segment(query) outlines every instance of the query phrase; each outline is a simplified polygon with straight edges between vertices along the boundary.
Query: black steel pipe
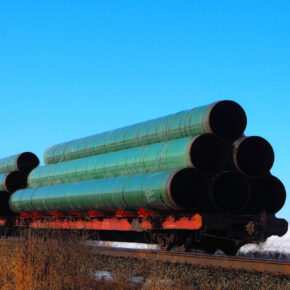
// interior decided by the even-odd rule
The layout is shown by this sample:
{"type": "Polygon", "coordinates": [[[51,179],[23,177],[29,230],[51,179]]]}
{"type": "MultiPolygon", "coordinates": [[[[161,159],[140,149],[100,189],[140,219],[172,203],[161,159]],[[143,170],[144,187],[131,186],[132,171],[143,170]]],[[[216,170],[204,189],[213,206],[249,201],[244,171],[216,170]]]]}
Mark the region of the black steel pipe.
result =
{"type": "Polygon", "coordinates": [[[247,123],[246,115],[243,109],[240,105],[232,101],[227,100],[200,107],[159,118],[95,135],[75,140],[52,146],[45,151],[44,158],[45,164],[51,164],[117,151],[181,138],[188,137],[192,137],[204,133],[213,133],[223,137],[226,141],[231,143],[242,135],[247,123]]]}
{"type": "Polygon", "coordinates": [[[219,174],[212,180],[210,196],[210,199],[213,206],[217,211],[225,213],[238,213],[247,205],[250,198],[250,187],[247,179],[243,176],[237,173],[230,171],[224,171],[219,174]]]}
{"type": "Polygon", "coordinates": [[[257,136],[252,136],[248,137],[244,136],[235,142],[233,146],[232,153],[232,163],[236,170],[242,174],[249,176],[256,177],[263,176],[269,172],[274,162],[274,152],[272,147],[268,141],[261,137],[257,136]]]}

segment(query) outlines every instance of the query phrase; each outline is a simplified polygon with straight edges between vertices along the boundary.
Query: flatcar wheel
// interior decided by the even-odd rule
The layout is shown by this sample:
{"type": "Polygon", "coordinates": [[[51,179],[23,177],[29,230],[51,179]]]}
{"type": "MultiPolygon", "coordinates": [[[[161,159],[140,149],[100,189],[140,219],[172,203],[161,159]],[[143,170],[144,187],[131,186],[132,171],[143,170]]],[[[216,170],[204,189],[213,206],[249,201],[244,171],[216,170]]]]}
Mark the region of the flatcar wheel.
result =
{"type": "Polygon", "coordinates": [[[173,247],[174,247],[175,236],[174,233],[167,232],[163,233],[159,233],[161,232],[157,233],[154,233],[152,236],[152,240],[157,242],[161,249],[164,250],[169,250],[173,247]]]}

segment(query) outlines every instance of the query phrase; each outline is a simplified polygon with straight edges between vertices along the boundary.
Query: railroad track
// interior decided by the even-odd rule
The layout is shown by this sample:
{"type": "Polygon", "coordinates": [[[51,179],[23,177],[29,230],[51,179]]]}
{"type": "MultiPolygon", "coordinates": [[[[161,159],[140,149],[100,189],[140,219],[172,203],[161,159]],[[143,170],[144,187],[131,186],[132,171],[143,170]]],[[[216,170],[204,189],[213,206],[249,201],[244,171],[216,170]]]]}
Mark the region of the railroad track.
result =
{"type": "Polygon", "coordinates": [[[146,259],[150,258],[158,261],[176,263],[185,263],[193,265],[197,265],[207,267],[222,268],[227,269],[244,270],[254,272],[267,272],[273,275],[283,275],[290,276],[290,261],[251,258],[239,257],[222,256],[191,253],[177,253],[165,251],[153,250],[128,249],[120,248],[100,247],[96,247],[96,254],[120,257],[126,257],[142,259],[146,259]]]}

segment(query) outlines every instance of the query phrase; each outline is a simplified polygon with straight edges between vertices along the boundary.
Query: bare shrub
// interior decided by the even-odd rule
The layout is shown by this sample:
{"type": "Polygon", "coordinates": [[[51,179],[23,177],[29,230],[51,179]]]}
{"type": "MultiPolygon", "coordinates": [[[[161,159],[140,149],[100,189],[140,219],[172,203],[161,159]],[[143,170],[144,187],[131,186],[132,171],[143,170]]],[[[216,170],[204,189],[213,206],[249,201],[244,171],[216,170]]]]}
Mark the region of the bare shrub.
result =
{"type": "Polygon", "coordinates": [[[87,248],[82,246],[82,241],[87,237],[74,233],[52,232],[37,232],[30,229],[22,231],[19,237],[13,240],[0,241],[0,285],[1,289],[59,289],[94,289],[95,279],[88,274],[88,270],[90,266],[91,255],[89,253],[87,248]]]}

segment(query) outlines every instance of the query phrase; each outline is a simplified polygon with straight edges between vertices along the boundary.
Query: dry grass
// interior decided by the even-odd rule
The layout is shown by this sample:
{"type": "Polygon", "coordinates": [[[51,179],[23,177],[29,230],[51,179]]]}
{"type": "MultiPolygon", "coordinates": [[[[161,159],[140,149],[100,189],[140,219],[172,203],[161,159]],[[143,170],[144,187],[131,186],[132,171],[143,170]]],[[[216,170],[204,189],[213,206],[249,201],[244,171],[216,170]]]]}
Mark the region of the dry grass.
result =
{"type": "Polygon", "coordinates": [[[149,289],[153,290],[162,289],[284,289],[290,289],[290,277],[274,277],[270,275],[237,271],[227,271],[220,269],[204,268],[183,264],[161,263],[155,260],[141,260],[109,257],[96,255],[94,247],[87,247],[81,246],[88,236],[84,234],[52,232],[36,232],[29,230],[23,232],[14,240],[0,240],[0,289],[27,289],[31,290],[38,289],[119,289],[149,289]],[[109,271],[112,275],[112,279],[106,280],[98,280],[95,276],[96,271],[109,271]],[[138,281],[134,281],[131,277],[141,277],[138,281]]]}
{"type": "Polygon", "coordinates": [[[94,284],[95,280],[88,275],[87,271],[90,267],[90,256],[88,250],[80,245],[84,237],[73,234],[64,235],[59,233],[36,233],[30,230],[23,232],[17,240],[13,241],[1,241],[0,246],[0,289],[31,289],[95,289],[94,284]]]}

